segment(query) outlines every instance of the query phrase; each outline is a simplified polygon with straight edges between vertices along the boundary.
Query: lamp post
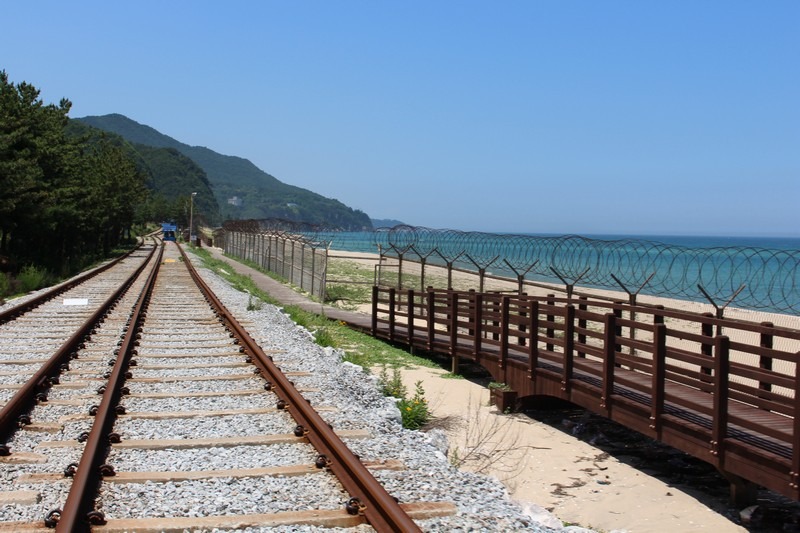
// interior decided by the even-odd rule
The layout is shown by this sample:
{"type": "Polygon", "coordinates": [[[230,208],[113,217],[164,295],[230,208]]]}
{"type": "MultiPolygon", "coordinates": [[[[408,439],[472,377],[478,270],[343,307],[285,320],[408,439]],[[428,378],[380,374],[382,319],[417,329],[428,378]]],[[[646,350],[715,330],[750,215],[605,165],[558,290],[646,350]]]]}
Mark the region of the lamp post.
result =
{"type": "Polygon", "coordinates": [[[190,210],[189,233],[189,243],[191,244],[193,241],[193,200],[197,193],[192,191],[190,198],[190,210]]]}

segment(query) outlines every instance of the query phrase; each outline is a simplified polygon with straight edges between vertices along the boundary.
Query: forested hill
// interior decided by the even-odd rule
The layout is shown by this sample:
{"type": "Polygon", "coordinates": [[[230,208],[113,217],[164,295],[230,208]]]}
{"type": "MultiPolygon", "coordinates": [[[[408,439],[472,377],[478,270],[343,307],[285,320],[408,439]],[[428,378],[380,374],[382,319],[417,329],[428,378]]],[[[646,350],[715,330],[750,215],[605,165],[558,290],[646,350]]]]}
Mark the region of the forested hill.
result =
{"type": "Polygon", "coordinates": [[[101,116],[90,116],[76,119],[97,128],[118,134],[132,143],[162,148],[174,148],[192,160],[205,171],[220,207],[222,219],[245,219],[278,218],[339,227],[348,230],[359,230],[372,227],[370,219],[364,212],[350,208],[338,200],[327,198],[311,191],[284,183],[260,169],[247,159],[223,155],[204,147],[186,145],[148,126],[140,124],[120,114],[112,114],[101,116]]]}

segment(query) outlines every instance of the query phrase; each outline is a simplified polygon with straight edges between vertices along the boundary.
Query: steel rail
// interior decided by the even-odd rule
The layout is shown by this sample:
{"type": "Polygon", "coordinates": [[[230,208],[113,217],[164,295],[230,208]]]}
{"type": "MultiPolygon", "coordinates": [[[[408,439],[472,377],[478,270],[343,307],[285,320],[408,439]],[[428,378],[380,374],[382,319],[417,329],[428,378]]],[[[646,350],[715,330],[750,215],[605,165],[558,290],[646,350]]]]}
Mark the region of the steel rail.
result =
{"type": "Polygon", "coordinates": [[[129,256],[143,245],[143,241],[134,248],[104,265],[88,271],[49,290],[23,303],[6,310],[0,313],[0,325],[10,321],[67,291],[100,274],[111,268],[129,256]]]}
{"type": "Polygon", "coordinates": [[[56,528],[57,533],[70,533],[89,532],[92,524],[99,525],[105,523],[102,513],[93,510],[95,496],[101,479],[105,471],[100,463],[105,459],[110,442],[109,435],[116,419],[116,407],[122,394],[122,387],[125,381],[129,362],[135,347],[136,336],[144,316],[144,311],[156,281],[164,249],[163,243],[159,248],[159,253],[155,266],[151,271],[131,313],[119,352],[95,416],[95,420],[90,432],[69,493],[63,509],[58,517],[56,528]]]}
{"type": "Polygon", "coordinates": [[[0,455],[8,455],[10,451],[5,444],[14,432],[18,429],[19,417],[32,409],[36,402],[38,394],[57,382],[57,376],[60,372],[62,365],[66,365],[83,342],[91,335],[97,324],[101,322],[108,312],[130,286],[149,262],[155,252],[155,246],[148,257],[129,277],[80,327],[33,375],[0,410],[0,440],[3,444],[0,448],[0,455]]]}
{"type": "Polygon", "coordinates": [[[262,376],[270,382],[272,391],[284,402],[278,407],[287,409],[298,424],[295,433],[298,437],[305,437],[321,455],[317,466],[329,467],[352,497],[345,509],[352,514],[362,514],[373,528],[380,533],[389,532],[417,532],[422,531],[395,500],[360,461],[333,430],[312,407],[217,297],[199,275],[183,249],[179,247],[184,262],[196,283],[218,314],[220,321],[226,325],[240,342],[245,351],[254,358],[254,362],[262,371],[262,376]]]}

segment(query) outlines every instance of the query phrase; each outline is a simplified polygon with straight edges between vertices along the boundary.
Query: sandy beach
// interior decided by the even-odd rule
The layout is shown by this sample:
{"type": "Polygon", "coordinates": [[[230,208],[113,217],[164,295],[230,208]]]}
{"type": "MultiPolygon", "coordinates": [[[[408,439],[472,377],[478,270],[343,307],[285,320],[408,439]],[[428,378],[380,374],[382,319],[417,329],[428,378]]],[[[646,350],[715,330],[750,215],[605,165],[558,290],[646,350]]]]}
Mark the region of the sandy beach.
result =
{"type": "Polygon", "coordinates": [[[462,468],[477,470],[497,478],[505,484],[511,497],[536,515],[548,511],[559,520],[550,525],[572,524],[607,532],[615,531],[636,533],[653,532],[737,532],[746,531],[708,506],[712,503],[692,495],[691,489],[672,486],[610,456],[599,449],[565,432],[521,414],[504,415],[488,404],[489,394],[486,388],[465,379],[445,379],[445,370],[418,367],[402,371],[404,383],[411,391],[418,380],[422,382],[430,406],[436,418],[447,419],[446,430],[452,456],[455,452],[460,458],[472,452],[475,459],[466,461],[462,468]],[[496,457],[488,462],[484,454],[496,457]]]}
{"type": "MultiPolygon", "coordinates": [[[[484,386],[465,379],[449,379],[445,370],[418,367],[402,370],[403,382],[412,391],[416,382],[421,381],[432,412],[448,436],[450,457],[457,457],[463,468],[479,471],[496,477],[505,484],[511,497],[535,514],[551,515],[549,525],[556,526],[563,524],[578,525],[604,532],[661,533],[713,531],[722,533],[748,531],[722,514],[728,511],[726,503],[687,486],[672,486],[608,454],[571,434],[568,430],[543,423],[522,414],[502,414],[489,404],[489,392],[484,386]]],[[[725,315],[753,321],[771,321],[779,325],[800,328],[800,317],[729,309],[725,315]]],[[[641,302],[700,312],[715,311],[711,305],[685,301],[641,296],[641,302]]],[[[348,259],[333,259],[358,264],[371,270],[377,262],[377,255],[334,252],[348,255],[348,259]]],[[[477,276],[455,271],[453,278],[454,288],[476,288],[477,276]]],[[[429,285],[439,286],[446,278],[446,270],[429,266],[425,270],[429,285]]],[[[515,290],[516,284],[487,278],[485,290],[515,290]]],[[[411,275],[420,266],[405,261],[403,269],[411,275]]],[[[358,310],[369,313],[369,305],[362,305],[358,310]]],[[[607,295],[626,296],[602,290],[607,295]]],[[[542,287],[541,294],[549,292],[542,287]]]]}

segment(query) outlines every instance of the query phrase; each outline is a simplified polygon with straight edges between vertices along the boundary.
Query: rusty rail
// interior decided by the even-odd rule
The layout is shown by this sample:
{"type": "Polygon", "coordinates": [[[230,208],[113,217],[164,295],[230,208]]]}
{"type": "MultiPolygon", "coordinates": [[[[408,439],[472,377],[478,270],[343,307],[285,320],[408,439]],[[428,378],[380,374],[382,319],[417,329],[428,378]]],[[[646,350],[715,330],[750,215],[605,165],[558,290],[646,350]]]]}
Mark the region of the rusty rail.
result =
{"type": "Polygon", "coordinates": [[[717,467],[732,483],[732,496],[740,501],[748,491],[739,489],[753,483],[800,501],[800,426],[797,416],[800,405],[800,331],[764,323],[754,323],[680,311],[595,300],[523,296],[441,290],[416,291],[373,288],[372,332],[374,336],[450,357],[455,372],[461,359],[472,361],[487,369],[495,381],[506,385],[509,402],[536,396],[553,396],[581,406],[699,458],[717,467]]]}
{"type": "MultiPolygon", "coordinates": [[[[147,259],[129,277],[85,322],[39,369],[13,396],[3,407],[0,411],[0,440],[5,444],[18,426],[18,421],[20,416],[30,411],[36,403],[38,394],[57,382],[57,376],[60,372],[63,365],[67,365],[73,354],[84,341],[90,336],[92,331],[143,270],[155,251],[155,246],[147,259]]],[[[117,261],[80,278],[84,280],[110,268],[117,261]]],[[[0,455],[8,455],[12,451],[4,444],[0,449],[0,455]]]]}
{"type": "Polygon", "coordinates": [[[226,324],[262,372],[262,376],[271,384],[271,388],[281,400],[280,407],[286,409],[298,424],[295,433],[306,437],[320,454],[320,464],[333,472],[352,497],[347,506],[348,512],[362,515],[377,532],[412,532],[420,530],[399,504],[372,475],[368,470],[304,398],[220,301],[195,270],[182,248],[181,254],[195,281],[219,314],[219,319],[226,324]]]}
{"type": "Polygon", "coordinates": [[[0,313],[0,325],[8,322],[71,289],[113,267],[141,247],[143,243],[139,243],[135,248],[101,266],[86,272],[48,290],[25,302],[4,311],[0,313]]]}
{"type": "MultiPolygon", "coordinates": [[[[90,432],[69,493],[63,509],[59,515],[56,527],[57,533],[68,533],[89,532],[92,524],[104,524],[103,514],[93,510],[95,494],[104,470],[101,464],[106,456],[111,437],[110,433],[116,418],[116,407],[122,394],[122,388],[130,359],[134,350],[134,343],[140,324],[143,319],[142,312],[153,289],[164,248],[162,244],[155,266],[151,271],[133,309],[109,379],[95,415],[95,421],[90,432]]],[[[139,271],[149,264],[148,259],[139,271]]]]}

